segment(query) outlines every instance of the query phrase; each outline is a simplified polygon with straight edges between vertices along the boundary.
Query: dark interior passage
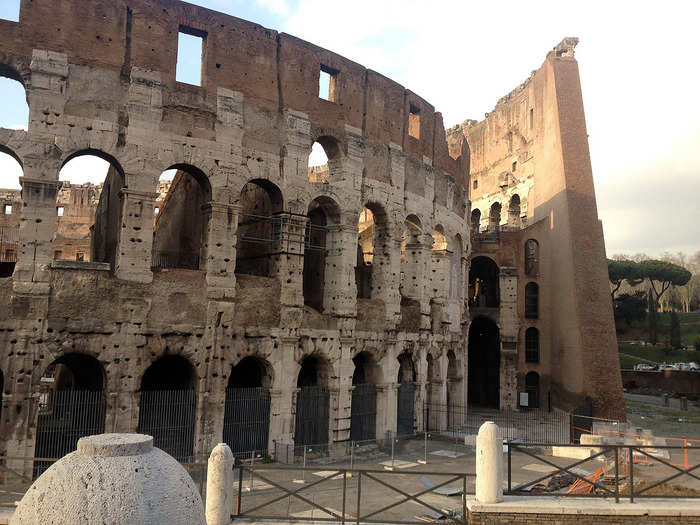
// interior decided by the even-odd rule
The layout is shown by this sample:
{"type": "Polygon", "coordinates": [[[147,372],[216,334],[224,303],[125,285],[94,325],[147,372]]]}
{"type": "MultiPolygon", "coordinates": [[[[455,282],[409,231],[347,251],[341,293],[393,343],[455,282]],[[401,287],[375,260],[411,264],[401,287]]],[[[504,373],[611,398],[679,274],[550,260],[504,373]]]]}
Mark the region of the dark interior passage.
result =
{"type": "Polygon", "coordinates": [[[472,307],[485,307],[494,308],[499,306],[500,295],[499,288],[499,268],[493,260],[487,257],[480,256],[474,258],[471,262],[469,274],[469,305],[472,307]]]}
{"type": "Polygon", "coordinates": [[[377,405],[376,383],[379,378],[379,367],[372,355],[367,352],[360,352],[353,360],[355,367],[353,375],[353,387],[351,405],[351,440],[356,442],[376,439],[376,427],[377,405]]]}
{"type": "Polygon", "coordinates": [[[468,344],[468,404],[499,409],[500,349],[499,330],[495,323],[488,319],[479,317],[473,320],[470,326],[468,344]]]}
{"type": "Polygon", "coordinates": [[[295,432],[294,441],[296,446],[295,454],[303,454],[303,448],[299,448],[299,445],[319,445],[324,447],[328,444],[330,396],[327,386],[328,364],[323,361],[316,356],[306,356],[301,363],[301,369],[298,375],[297,383],[298,391],[296,401],[295,432]]]}

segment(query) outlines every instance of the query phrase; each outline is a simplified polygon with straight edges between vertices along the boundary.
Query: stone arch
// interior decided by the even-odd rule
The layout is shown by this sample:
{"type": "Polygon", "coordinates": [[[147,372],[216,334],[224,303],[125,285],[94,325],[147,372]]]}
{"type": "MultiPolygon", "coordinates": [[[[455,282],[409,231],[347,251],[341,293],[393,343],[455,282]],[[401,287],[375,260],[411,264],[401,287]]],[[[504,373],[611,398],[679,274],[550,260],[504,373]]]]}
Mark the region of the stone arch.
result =
{"type": "Polygon", "coordinates": [[[499,277],[499,267],[493,259],[485,256],[479,256],[472,259],[469,274],[469,304],[471,307],[488,308],[494,308],[499,306],[500,302],[499,277]]]}
{"type": "Polygon", "coordinates": [[[419,300],[421,296],[421,289],[423,285],[423,263],[422,258],[423,248],[423,243],[422,236],[424,232],[421,220],[416,214],[411,214],[406,217],[404,223],[401,254],[401,282],[400,289],[402,298],[413,300],[419,300]]]}
{"type": "Polygon", "coordinates": [[[528,239],[525,244],[525,273],[529,276],[537,276],[539,272],[539,244],[537,240],[533,239],[528,239]]]}
{"type": "Polygon", "coordinates": [[[242,358],[236,365],[232,366],[226,390],[223,429],[223,441],[228,444],[235,456],[240,457],[250,457],[251,452],[255,455],[264,455],[268,448],[270,413],[270,388],[273,382],[273,373],[271,365],[265,360],[257,356],[250,355],[242,358]]]}
{"type": "Polygon", "coordinates": [[[376,439],[377,401],[377,392],[376,385],[382,381],[382,371],[372,352],[362,351],[354,356],[353,360],[354,368],[352,380],[351,416],[350,437],[351,441],[358,442],[376,439]]]}
{"type": "Polygon", "coordinates": [[[186,357],[175,354],[165,354],[150,364],[141,378],[138,431],[153,436],[155,445],[180,461],[189,461],[193,459],[196,409],[196,388],[198,381],[196,369],[186,357]]]}
{"type": "Polygon", "coordinates": [[[304,256],[303,267],[303,286],[304,304],[322,313],[329,307],[325,286],[326,280],[332,276],[333,269],[327,257],[329,251],[341,243],[338,237],[337,227],[340,223],[340,207],[334,200],[326,196],[321,196],[316,198],[309,204],[307,215],[308,219],[305,230],[304,256]]]}
{"type": "Polygon", "coordinates": [[[539,286],[534,282],[528,282],[525,287],[525,318],[530,319],[537,319],[539,316],[539,286]]]}
{"type": "Polygon", "coordinates": [[[535,327],[528,327],[525,333],[525,361],[529,363],[539,363],[540,359],[540,343],[539,330],[535,327]]]}
{"type": "MultiPolygon", "coordinates": [[[[57,357],[46,368],[40,378],[39,385],[39,403],[34,456],[46,458],[59,458],[76,449],[78,438],[104,432],[107,405],[103,389],[107,383],[105,371],[101,363],[94,357],[84,353],[70,352],[57,357]]],[[[50,462],[36,461],[34,465],[34,476],[38,476],[50,466],[50,462]]]]}
{"type": "MultiPolygon", "coordinates": [[[[305,355],[301,358],[299,372],[297,378],[297,385],[295,425],[294,441],[295,445],[316,445],[325,448],[329,440],[330,394],[328,387],[330,378],[331,366],[328,360],[320,354],[314,353],[305,355]]],[[[297,447],[295,453],[300,454],[304,450],[297,447]]]]}
{"type": "Polygon", "coordinates": [[[434,228],[432,236],[433,240],[432,251],[446,251],[448,248],[448,243],[444,228],[441,224],[437,224],[434,228]]]}
{"type": "Polygon", "coordinates": [[[25,80],[18,70],[14,67],[6,63],[0,62],[0,85],[4,96],[2,105],[5,109],[0,114],[0,128],[10,128],[10,126],[21,126],[27,130],[29,123],[29,105],[27,87],[25,80]],[[13,119],[5,122],[4,118],[13,119]],[[21,93],[19,89],[21,86],[21,93]]]}
{"type": "Polygon", "coordinates": [[[518,194],[514,194],[511,198],[509,203],[508,214],[508,226],[515,228],[520,228],[521,224],[521,220],[520,216],[521,210],[521,202],[520,198],[518,194]]]}
{"type": "Polygon", "coordinates": [[[397,393],[397,435],[402,436],[414,435],[415,426],[415,390],[416,372],[414,360],[410,352],[403,352],[396,357],[399,363],[397,379],[398,386],[397,393]]]}
{"type": "Polygon", "coordinates": [[[531,371],[526,374],[525,379],[525,390],[528,395],[528,408],[540,408],[540,378],[538,373],[534,371],[531,371]]]}
{"type": "Polygon", "coordinates": [[[201,169],[188,164],[176,164],[169,167],[165,172],[176,172],[166,194],[159,203],[159,211],[154,220],[152,266],[157,269],[174,268],[197,270],[206,268],[206,240],[208,231],[209,213],[208,206],[212,197],[212,190],[209,179],[201,169]]]}
{"type": "Polygon", "coordinates": [[[245,184],[241,190],[239,200],[240,211],[237,234],[236,255],[236,266],[235,273],[268,277],[273,277],[276,273],[279,256],[274,254],[278,251],[281,222],[284,206],[284,202],[281,190],[277,185],[266,179],[252,179],[245,184]]]}
{"type": "Polygon", "coordinates": [[[488,231],[500,231],[501,213],[502,213],[501,206],[500,202],[494,202],[490,208],[489,214],[489,218],[488,231]]]}
{"type": "Polygon", "coordinates": [[[358,239],[355,271],[357,294],[357,299],[378,299],[385,285],[383,267],[388,267],[390,262],[390,251],[388,218],[384,207],[376,202],[368,202],[364,206],[358,218],[358,239]]]}
{"type": "Polygon", "coordinates": [[[463,381],[462,362],[451,348],[447,353],[447,389],[446,393],[447,409],[447,429],[453,429],[460,428],[463,423],[464,418],[463,395],[463,381]]]}
{"type": "Polygon", "coordinates": [[[500,404],[500,336],[498,326],[490,319],[483,317],[477,317],[470,323],[468,339],[468,404],[491,408],[499,408],[500,404]]]}
{"type": "Polygon", "coordinates": [[[320,135],[314,141],[310,150],[308,168],[308,182],[328,184],[332,179],[334,172],[338,169],[342,153],[338,139],[330,135],[320,135]]]}
{"type": "MultiPolygon", "coordinates": [[[[122,199],[121,191],[125,186],[125,175],[121,164],[112,154],[91,147],[74,151],[65,156],[59,171],[59,180],[63,181],[57,193],[56,211],[57,215],[53,241],[53,259],[58,260],[68,260],[102,262],[108,263],[114,268],[121,231],[122,199]],[[99,175],[94,179],[77,179],[70,175],[72,162],[82,157],[85,163],[86,157],[93,158],[88,162],[99,164],[98,158],[106,163],[104,179],[99,175]],[[103,180],[101,190],[97,180],[103,180]]],[[[86,172],[81,165],[80,174],[86,172]]]]}
{"type": "Polygon", "coordinates": [[[19,250],[19,232],[21,212],[23,207],[20,179],[23,174],[21,159],[13,150],[0,144],[0,165],[4,166],[9,171],[0,173],[0,185],[3,189],[4,197],[0,202],[0,279],[13,276],[19,250]]]}
{"type": "Polygon", "coordinates": [[[472,209],[470,223],[471,231],[473,234],[477,234],[480,232],[481,216],[481,211],[477,208],[473,210],[472,209]]]}

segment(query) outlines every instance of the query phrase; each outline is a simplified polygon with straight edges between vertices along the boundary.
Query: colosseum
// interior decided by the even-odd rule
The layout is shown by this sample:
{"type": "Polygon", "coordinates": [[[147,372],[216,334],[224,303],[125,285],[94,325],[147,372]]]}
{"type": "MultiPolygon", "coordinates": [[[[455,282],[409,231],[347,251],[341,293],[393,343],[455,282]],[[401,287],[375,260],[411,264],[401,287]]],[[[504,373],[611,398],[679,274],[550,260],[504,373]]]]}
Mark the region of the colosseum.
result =
{"type": "Polygon", "coordinates": [[[502,98],[482,122],[469,121],[445,131],[442,117],[429,102],[387,77],[301,39],[177,0],[95,0],[90,2],[22,0],[19,22],[0,20],[0,74],[23,85],[30,111],[28,130],[0,129],[0,150],[22,165],[21,194],[2,193],[4,207],[0,295],[0,456],[50,457],[70,452],[79,436],[101,432],[144,432],[154,435],[157,445],[181,459],[205,456],[217,442],[226,441],[237,454],[255,451],[281,457],[299,445],[324,445],[329,450],[347,443],[459,426],[469,410],[556,410],[625,418],[602,230],[597,214],[574,40],[564,39],[524,84],[502,98]],[[84,154],[100,157],[110,164],[102,186],[70,192],[86,196],[60,200],[70,187],[58,180],[61,167],[84,154]],[[196,84],[176,80],[178,41],[182,33],[201,41],[201,77],[196,84]],[[315,143],[325,151],[327,164],[309,168],[309,156],[315,143]],[[162,187],[162,173],[173,173],[172,182],[162,187]]]}

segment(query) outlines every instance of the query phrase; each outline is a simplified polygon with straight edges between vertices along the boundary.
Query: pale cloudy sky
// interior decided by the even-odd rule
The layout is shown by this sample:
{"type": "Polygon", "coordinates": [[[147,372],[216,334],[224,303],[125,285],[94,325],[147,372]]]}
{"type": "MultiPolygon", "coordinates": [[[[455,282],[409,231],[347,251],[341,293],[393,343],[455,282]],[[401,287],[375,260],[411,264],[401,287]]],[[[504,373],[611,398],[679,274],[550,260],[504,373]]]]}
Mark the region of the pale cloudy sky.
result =
{"type": "MultiPolygon", "coordinates": [[[[546,1],[528,2],[517,1],[417,0],[355,0],[351,3],[328,0],[192,0],[197,4],[244,18],[273,29],[290,33],[336,52],[396,80],[437,106],[448,127],[467,118],[480,119],[504,95],[527,78],[542,62],[547,52],[565,36],[578,36],[581,40],[576,53],[580,68],[600,216],[603,221],[608,254],[644,252],[655,256],[664,251],[700,251],[700,110],[697,30],[698,8],[695,2],[674,0],[663,2],[614,0],[579,2],[546,1]]],[[[0,113],[0,126],[19,125],[23,123],[9,121],[5,110],[0,113]]],[[[0,186],[4,182],[2,174],[7,168],[0,158],[0,186]]],[[[0,101],[4,92],[0,84],[0,101]]]]}

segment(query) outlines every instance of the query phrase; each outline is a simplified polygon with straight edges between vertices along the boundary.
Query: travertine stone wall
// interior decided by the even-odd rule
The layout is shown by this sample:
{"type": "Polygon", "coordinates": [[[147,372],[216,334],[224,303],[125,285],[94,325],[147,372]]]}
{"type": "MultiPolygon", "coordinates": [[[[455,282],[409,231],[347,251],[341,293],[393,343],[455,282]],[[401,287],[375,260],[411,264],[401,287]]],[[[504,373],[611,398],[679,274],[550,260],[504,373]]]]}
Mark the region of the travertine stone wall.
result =
{"type": "MultiPolygon", "coordinates": [[[[76,352],[95,357],[103,368],[107,398],[106,431],[127,432],[137,429],[140,381],[149,366],[165,354],[183,355],[195,367],[197,399],[195,453],[204,455],[222,439],[224,394],[232,367],[248,354],[268,362],[272,375],[269,448],[293,442],[297,374],[303,357],[316,354],[328,362],[331,403],[330,441],[343,441],[349,438],[352,358],[363,350],[375,354],[383,374],[378,389],[377,436],[396,430],[396,389],[399,354],[410,352],[417,374],[415,429],[420,429],[426,352],[433,352],[441,361],[437,402],[446,403],[446,354],[450,350],[465,364],[465,290],[457,290],[447,304],[445,264],[431,254],[432,233],[438,224],[448,239],[459,239],[460,286],[465,286],[469,253],[466,184],[469,163],[466,139],[448,149],[441,117],[427,101],[389,79],[308,42],[245,21],[174,0],[128,0],[58,3],[51,0],[23,0],[19,24],[0,20],[0,71],[23,82],[30,109],[28,132],[0,129],[0,148],[14,154],[23,166],[18,262],[10,286],[0,287],[0,368],[5,376],[0,427],[0,452],[22,457],[33,455],[40,379],[46,367],[61,356],[76,352]],[[88,266],[52,267],[59,169],[69,160],[83,153],[97,154],[110,161],[124,183],[110,212],[120,216],[114,256],[109,272],[88,266]],[[154,206],[162,197],[159,175],[173,166],[203,174],[208,191],[201,213],[204,231],[199,270],[153,270],[154,206]],[[276,185],[283,197],[283,212],[300,219],[282,224],[272,277],[236,275],[236,249],[242,189],[252,179],[276,185]],[[303,236],[309,203],[322,197],[339,209],[339,224],[332,233],[326,272],[322,313],[305,308],[302,284],[304,246],[285,241],[303,236]],[[372,306],[382,313],[361,324],[354,277],[359,213],[366,204],[381,212],[384,221],[373,264],[372,306]],[[401,330],[400,261],[402,227],[409,213],[419,217],[424,233],[417,248],[420,278],[414,289],[420,310],[420,321],[401,330]],[[183,26],[205,34],[202,86],[175,82],[178,30],[183,26]],[[314,140],[323,143],[329,156],[328,182],[309,182],[308,157],[314,140]],[[318,98],[318,76],[321,65],[339,71],[335,103],[318,98]],[[408,136],[409,106],[421,109],[421,139],[408,136]]],[[[462,406],[467,399],[451,399],[462,406]]]]}

